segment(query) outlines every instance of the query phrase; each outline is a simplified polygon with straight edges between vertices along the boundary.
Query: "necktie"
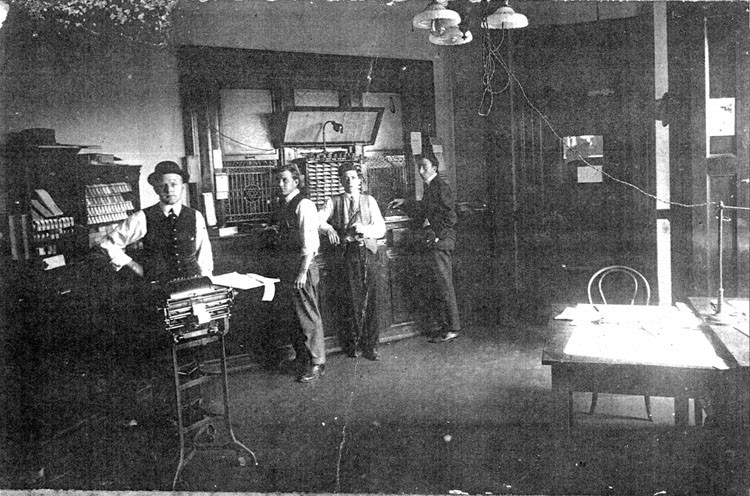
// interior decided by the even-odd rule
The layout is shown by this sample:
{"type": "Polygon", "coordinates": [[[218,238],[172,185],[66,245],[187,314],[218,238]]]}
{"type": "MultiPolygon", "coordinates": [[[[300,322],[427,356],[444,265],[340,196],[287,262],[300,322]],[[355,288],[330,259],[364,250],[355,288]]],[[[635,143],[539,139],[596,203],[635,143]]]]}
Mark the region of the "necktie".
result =
{"type": "Polygon", "coordinates": [[[173,209],[170,209],[168,216],[170,223],[174,225],[176,223],[177,217],[173,209]]]}
{"type": "Polygon", "coordinates": [[[349,200],[349,224],[353,223],[355,219],[355,215],[357,214],[357,207],[355,201],[355,199],[352,195],[349,200]]]}

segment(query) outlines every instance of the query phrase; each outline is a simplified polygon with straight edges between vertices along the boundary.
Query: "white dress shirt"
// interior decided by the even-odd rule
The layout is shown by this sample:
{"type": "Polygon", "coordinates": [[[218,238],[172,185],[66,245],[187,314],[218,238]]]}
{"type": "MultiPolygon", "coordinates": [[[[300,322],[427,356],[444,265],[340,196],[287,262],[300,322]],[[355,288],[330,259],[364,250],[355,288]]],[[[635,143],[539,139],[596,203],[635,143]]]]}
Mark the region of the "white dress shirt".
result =
{"type": "MultiPolygon", "coordinates": [[[[385,236],[386,232],[385,222],[375,199],[375,198],[369,195],[361,194],[355,198],[355,202],[367,201],[371,218],[371,222],[367,224],[359,222],[362,226],[362,235],[367,238],[379,239],[385,236]]],[[[320,223],[320,229],[322,235],[326,229],[332,227],[328,222],[334,212],[333,199],[329,197],[322,209],[318,212],[320,223]]],[[[344,219],[351,219],[351,212],[349,212],[352,195],[348,193],[344,193],[345,199],[343,203],[344,213],[344,219]]]]}
{"type": "MultiPolygon", "coordinates": [[[[125,252],[126,247],[144,238],[147,232],[147,225],[146,216],[143,209],[135,212],[121,222],[111,231],[107,235],[100,245],[101,250],[109,257],[111,265],[118,271],[133,260],[125,252]]],[[[213,256],[205,221],[200,211],[195,211],[196,217],[196,234],[195,238],[197,262],[201,270],[201,275],[208,276],[212,275],[213,269],[213,256]]],[[[169,216],[169,211],[173,208],[175,215],[179,216],[182,209],[182,204],[168,205],[158,203],[165,217],[169,216]]]]}

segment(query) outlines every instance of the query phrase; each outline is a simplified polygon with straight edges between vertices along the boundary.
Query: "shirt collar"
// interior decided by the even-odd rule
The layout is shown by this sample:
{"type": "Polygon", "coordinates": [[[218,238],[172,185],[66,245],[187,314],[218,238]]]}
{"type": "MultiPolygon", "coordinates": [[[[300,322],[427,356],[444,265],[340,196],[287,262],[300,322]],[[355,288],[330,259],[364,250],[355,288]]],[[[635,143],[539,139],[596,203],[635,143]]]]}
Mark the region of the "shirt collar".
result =
{"type": "Polygon", "coordinates": [[[295,189],[294,191],[285,197],[284,198],[285,202],[288,203],[301,192],[300,191],[299,189],[295,189]]]}
{"type": "Polygon", "coordinates": [[[426,185],[429,185],[432,181],[438,175],[435,171],[432,175],[425,179],[425,181],[424,181],[426,185]]]}
{"type": "Polygon", "coordinates": [[[176,216],[179,216],[182,208],[182,204],[178,203],[174,205],[169,205],[161,203],[159,203],[160,206],[162,211],[165,216],[168,216],[170,210],[173,210],[176,216]]]}

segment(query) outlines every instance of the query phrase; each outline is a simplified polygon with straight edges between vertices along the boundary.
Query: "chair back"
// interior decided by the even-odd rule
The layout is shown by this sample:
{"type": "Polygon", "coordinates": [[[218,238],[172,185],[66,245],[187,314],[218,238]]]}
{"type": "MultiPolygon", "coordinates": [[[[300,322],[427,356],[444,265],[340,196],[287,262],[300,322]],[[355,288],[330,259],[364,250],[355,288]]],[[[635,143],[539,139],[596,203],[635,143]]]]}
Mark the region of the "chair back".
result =
{"type": "MultiPolygon", "coordinates": [[[[609,292],[611,296],[616,293],[619,298],[618,304],[623,301],[627,302],[627,298],[630,298],[629,302],[630,306],[635,304],[640,292],[644,300],[642,304],[649,305],[650,301],[651,290],[648,281],[641,273],[634,269],[626,266],[615,265],[606,267],[599,270],[590,278],[587,289],[588,293],[589,303],[594,304],[598,303],[609,304],[605,295],[605,289],[609,292]],[[592,289],[595,285],[601,301],[595,301],[592,289]],[[623,290],[627,291],[632,286],[632,293],[627,292],[623,297],[623,290]],[[627,285],[618,284],[616,287],[613,283],[622,283],[623,279],[627,285]],[[605,279],[609,279],[609,284],[604,284],[605,279]]],[[[613,301],[609,303],[617,303],[613,301]]]]}

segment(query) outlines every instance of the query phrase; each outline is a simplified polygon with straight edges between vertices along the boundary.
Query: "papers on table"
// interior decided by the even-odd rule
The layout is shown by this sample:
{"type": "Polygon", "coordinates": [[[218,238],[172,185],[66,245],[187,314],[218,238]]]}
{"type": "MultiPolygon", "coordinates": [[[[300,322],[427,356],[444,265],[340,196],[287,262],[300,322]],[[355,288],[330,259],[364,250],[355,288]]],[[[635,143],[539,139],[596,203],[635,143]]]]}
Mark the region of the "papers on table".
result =
{"type": "Polygon", "coordinates": [[[601,305],[579,304],[575,307],[568,307],[560,314],[555,317],[556,320],[568,320],[574,325],[593,322],[604,323],[614,323],[622,325],[646,325],[659,328],[697,328],[701,323],[701,319],[693,314],[684,304],[679,308],[675,306],[617,305],[601,305]]]}
{"type": "Polygon", "coordinates": [[[595,306],[581,304],[574,307],[566,307],[562,313],[554,317],[555,320],[565,320],[573,322],[575,324],[585,322],[597,321],[602,317],[597,310],[595,306]]]}
{"type": "Polygon", "coordinates": [[[245,290],[260,287],[264,287],[264,292],[262,298],[263,301],[272,301],[275,295],[275,283],[280,282],[279,279],[266,277],[255,274],[240,274],[235,272],[215,276],[211,276],[211,280],[213,284],[232,288],[245,290]]]}
{"type": "Polygon", "coordinates": [[[575,327],[564,350],[565,354],[621,361],[660,364],[671,366],[728,368],[724,361],[716,355],[713,347],[701,328],[701,320],[686,308],[634,305],[588,305],[580,304],[573,308],[569,307],[555,318],[559,320],[570,320],[575,327]]]}
{"type": "Polygon", "coordinates": [[[564,350],[565,354],[629,362],[637,361],[644,364],[658,364],[677,367],[709,367],[717,369],[727,369],[725,362],[716,355],[713,347],[703,332],[699,329],[662,328],[658,329],[626,326],[608,323],[602,324],[589,323],[575,328],[564,350]]]}

